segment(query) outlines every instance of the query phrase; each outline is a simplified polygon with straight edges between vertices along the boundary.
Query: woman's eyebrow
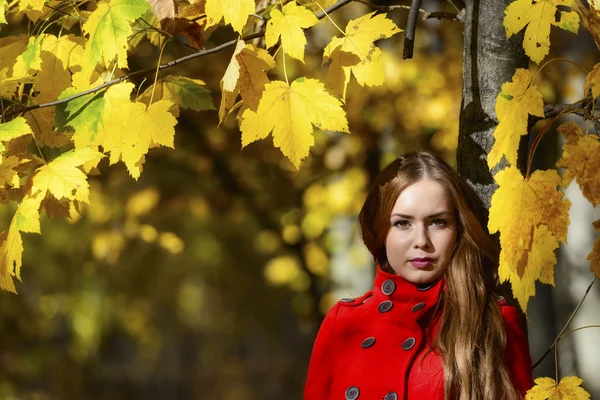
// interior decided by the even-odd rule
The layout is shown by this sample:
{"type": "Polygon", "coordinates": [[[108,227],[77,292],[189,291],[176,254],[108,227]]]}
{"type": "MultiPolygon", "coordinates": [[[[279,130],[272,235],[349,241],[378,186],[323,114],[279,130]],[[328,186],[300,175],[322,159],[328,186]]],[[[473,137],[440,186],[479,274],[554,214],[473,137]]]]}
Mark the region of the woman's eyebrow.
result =
{"type": "MultiPolygon", "coordinates": [[[[427,218],[435,218],[441,216],[445,214],[452,215],[450,212],[446,211],[442,211],[428,216],[427,218]]],[[[392,216],[396,216],[407,219],[413,219],[414,217],[410,215],[408,215],[397,213],[393,213],[392,216]]]]}

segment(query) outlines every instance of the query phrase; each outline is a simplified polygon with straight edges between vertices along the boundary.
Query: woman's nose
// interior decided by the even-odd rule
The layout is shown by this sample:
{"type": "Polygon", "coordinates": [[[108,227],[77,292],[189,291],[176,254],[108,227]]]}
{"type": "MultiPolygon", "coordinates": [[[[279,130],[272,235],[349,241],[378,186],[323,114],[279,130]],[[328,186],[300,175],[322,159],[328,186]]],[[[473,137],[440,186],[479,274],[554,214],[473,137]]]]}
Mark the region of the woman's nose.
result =
{"type": "Polygon", "coordinates": [[[429,239],[427,229],[426,227],[420,226],[421,227],[417,227],[414,231],[415,235],[414,240],[414,246],[420,248],[426,247],[429,243],[429,239]]]}

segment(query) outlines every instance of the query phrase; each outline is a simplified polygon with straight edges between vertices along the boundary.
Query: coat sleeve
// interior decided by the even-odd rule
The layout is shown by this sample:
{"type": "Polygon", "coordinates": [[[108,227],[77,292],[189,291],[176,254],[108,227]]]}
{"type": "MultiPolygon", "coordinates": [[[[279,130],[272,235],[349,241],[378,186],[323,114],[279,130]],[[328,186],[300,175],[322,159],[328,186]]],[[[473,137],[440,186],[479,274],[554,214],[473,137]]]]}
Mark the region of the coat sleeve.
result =
{"type": "Polygon", "coordinates": [[[533,386],[532,369],[532,364],[526,332],[522,329],[518,312],[516,308],[507,304],[504,300],[500,305],[501,312],[505,325],[507,342],[505,352],[505,359],[507,363],[507,367],[517,391],[524,397],[526,392],[533,386]]]}
{"type": "Polygon", "coordinates": [[[305,386],[303,400],[327,400],[333,376],[334,352],[332,348],[334,341],[333,339],[336,319],[339,308],[339,302],[327,313],[321,325],[314,344],[309,365],[307,379],[305,386]]]}

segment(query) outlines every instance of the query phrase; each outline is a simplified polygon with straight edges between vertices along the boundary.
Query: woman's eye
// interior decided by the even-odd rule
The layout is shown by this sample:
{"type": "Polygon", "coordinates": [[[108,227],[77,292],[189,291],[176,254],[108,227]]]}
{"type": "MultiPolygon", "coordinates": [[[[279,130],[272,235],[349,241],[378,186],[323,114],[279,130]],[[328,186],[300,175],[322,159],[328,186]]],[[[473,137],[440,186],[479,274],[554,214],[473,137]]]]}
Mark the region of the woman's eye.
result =
{"type": "Polygon", "coordinates": [[[443,219],[437,219],[432,221],[433,224],[438,227],[443,227],[447,226],[447,221],[443,219]]]}
{"type": "Polygon", "coordinates": [[[394,223],[393,225],[397,227],[408,227],[409,225],[409,221],[405,220],[399,220],[395,222],[394,223]]]}

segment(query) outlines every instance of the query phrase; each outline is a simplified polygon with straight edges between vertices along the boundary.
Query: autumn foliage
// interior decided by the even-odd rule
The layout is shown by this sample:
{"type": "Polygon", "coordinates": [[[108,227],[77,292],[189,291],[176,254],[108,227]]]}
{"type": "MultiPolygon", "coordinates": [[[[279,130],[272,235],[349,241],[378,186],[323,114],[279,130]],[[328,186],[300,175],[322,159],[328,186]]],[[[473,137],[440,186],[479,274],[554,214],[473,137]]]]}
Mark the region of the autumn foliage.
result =
{"type": "MultiPolygon", "coordinates": [[[[22,233],[40,233],[40,213],[67,218],[79,212],[81,203],[89,203],[88,174],[99,173],[97,165],[105,157],[111,165],[122,162],[135,180],[142,174],[146,155],[154,147],[174,147],[175,126],[181,108],[217,112],[221,124],[229,117],[237,119],[242,147],[272,135],[274,145],[298,169],[311,151],[315,129],[351,133],[345,108],[348,84],[353,76],[360,86],[378,86],[384,82],[385,55],[376,41],[393,37],[403,31],[382,12],[370,12],[350,21],[322,50],[322,63],[329,68],[324,82],[308,73],[289,82],[285,60],[304,62],[307,30],[331,18],[329,13],[347,2],[324,1],[318,2],[231,0],[180,1],[166,0],[124,0],[94,1],[66,8],[62,1],[20,0],[0,0],[0,24],[8,24],[12,18],[29,18],[32,28],[28,35],[9,36],[0,40],[0,97],[4,99],[0,127],[0,169],[2,202],[18,206],[8,229],[0,234],[0,288],[15,292],[14,278],[19,279],[23,249],[22,233]],[[202,80],[161,72],[188,59],[230,47],[235,49],[221,80],[220,104],[217,111],[202,80]],[[129,73],[128,53],[146,39],[161,51],[177,34],[185,37],[193,53],[173,62],[129,73]],[[208,30],[227,26],[240,36],[214,50],[204,48],[204,36],[208,30]],[[279,65],[284,68],[284,80],[271,80],[269,71],[279,65]],[[146,74],[149,82],[136,87],[129,78],[146,74]],[[43,158],[39,148],[57,149],[52,159],[43,158]],[[261,31],[254,31],[258,19],[261,31]],[[264,41],[250,41],[264,35],[264,41]]],[[[584,131],[574,123],[563,124],[557,130],[566,140],[556,169],[530,172],[531,158],[540,138],[550,130],[542,127],[529,156],[525,175],[517,169],[518,148],[521,137],[530,133],[531,121],[547,118],[542,95],[530,70],[520,69],[499,89],[496,105],[497,128],[494,133],[495,142],[486,160],[490,169],[503,168],[494,175],[499,187],[492,198],[488,231],[501,235],[500,279],[511,282],[513,293],[525,312],[529,298],[535,295],[535,280],[554,285],[555,248],[566,241],[570,204],[561,191],[574,179],[587,199],[595,206],[600,202],[600,144],[587,119],[584,131]],[[561,178],[558,168],[565,168],[561,178]]],[[[532,61],[539,64],[549,54],[551,28],[577,32],[581,24],[599,44],[600,8],[592,1],[590,8],[576,0],[515,0],[505,10],[504,22],[507,38],[524,30],[523,50],[532,61]]],[[[576,378],[564,378],[559,382],[544,377],[528,395],[528,399],[565,398],[567,392],[576,398],[586,398],[576,378]]],[[[598,64],[588,73],[579,107],[592,103],[600,94],[600,68],[598,64]]],[[[600,278],[600,241],[596,242],[589,258],[592,272],[600,278]]],[[[588,117],[574,105],[554,115],[555,119],[570,112],[588,117]]]]}

